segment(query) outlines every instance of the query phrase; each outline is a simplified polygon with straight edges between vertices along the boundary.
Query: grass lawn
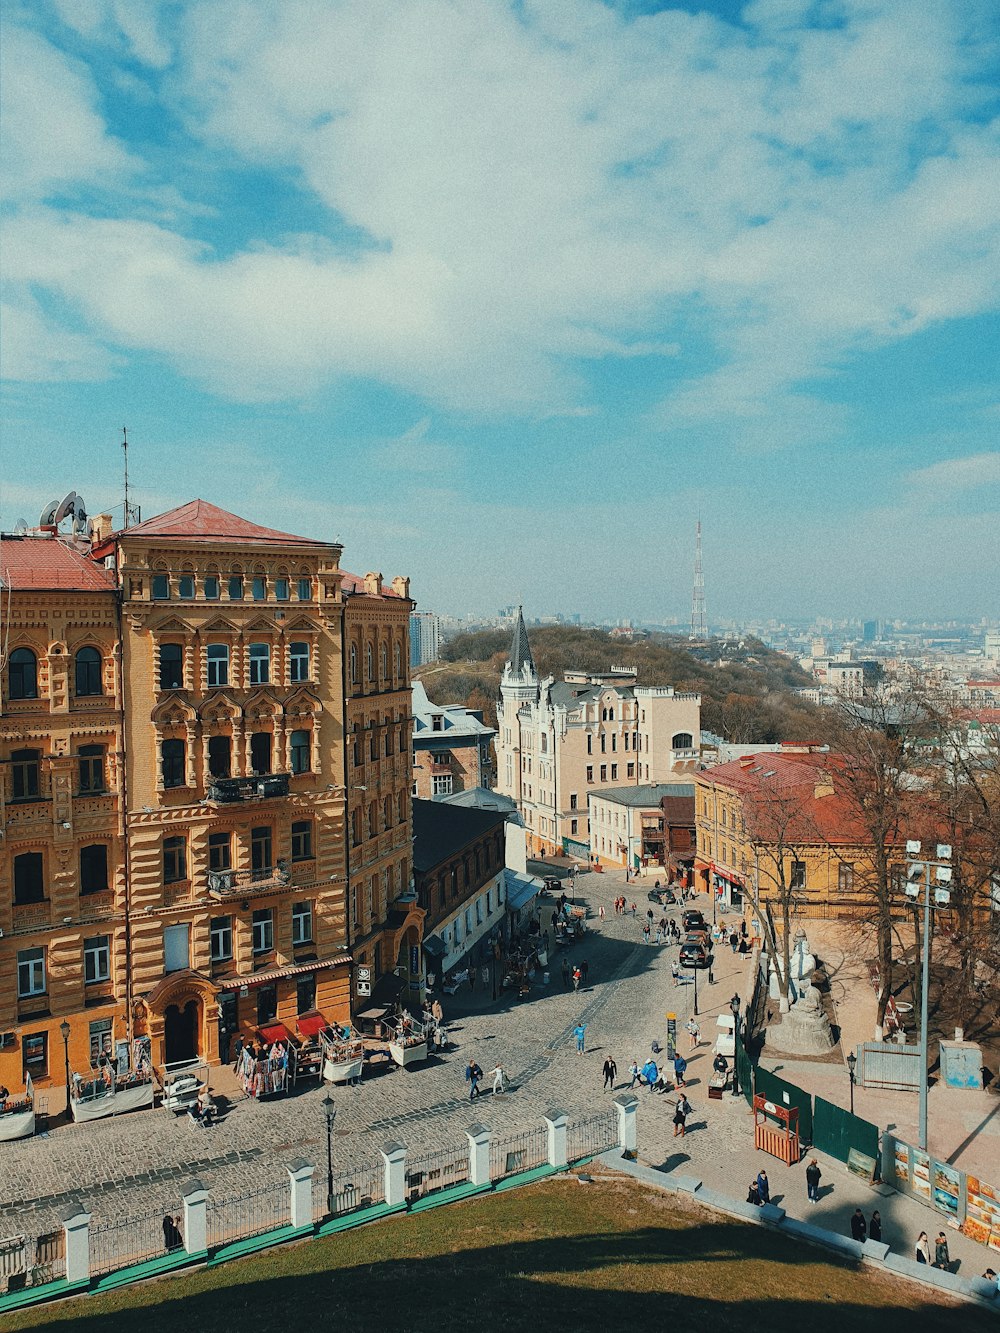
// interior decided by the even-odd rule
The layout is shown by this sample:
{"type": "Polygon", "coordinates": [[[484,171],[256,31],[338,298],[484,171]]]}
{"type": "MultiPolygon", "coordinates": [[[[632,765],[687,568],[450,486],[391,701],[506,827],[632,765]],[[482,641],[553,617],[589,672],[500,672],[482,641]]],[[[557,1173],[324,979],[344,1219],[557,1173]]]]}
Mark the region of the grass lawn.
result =
{"type": "Polygon", "coordinates": [[[615,1326],[726,1333],[907,1331],[959,1330],[969,1333],[998,1328],[992,1313],[935,1297],[930,1290],[834,1259],[823,1252],[612,1175],[598,1173],[590,1185],[568,1176],[412,1216],[403,1215],[349,1233],[278,1249],[252,1258],[95,1297],[85,1297],[9,1317],[4,1329],[46,1328],[105,1333],[157,1333],[316,1329],[448,1332],[473,1328],[552,1330],[606,1329],[615,1326]]]}

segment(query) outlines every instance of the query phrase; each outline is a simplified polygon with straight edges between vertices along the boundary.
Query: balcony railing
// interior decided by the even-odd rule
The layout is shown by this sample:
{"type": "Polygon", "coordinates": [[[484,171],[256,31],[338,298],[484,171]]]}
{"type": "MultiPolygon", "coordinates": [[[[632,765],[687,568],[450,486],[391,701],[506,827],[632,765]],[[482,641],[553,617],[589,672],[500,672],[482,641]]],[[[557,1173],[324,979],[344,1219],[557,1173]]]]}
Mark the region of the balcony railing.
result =
{"type": "Polygon", "coordinates": [[[206,882],[209,893],[216,898],[224,898],[232,896],[262,893],[285,887],[291,883],[291,873],[286,865],[282,864],[277,866],[258,869],[209,871],[206,882]]]}
{"type": "Polygon", "coordinates": [[[269,774],[249,777],[229,778],[212,778],[209,783],[207,796],[208,800],[222,804],[284,797],[289,795],[289,774],[269,774]]]}

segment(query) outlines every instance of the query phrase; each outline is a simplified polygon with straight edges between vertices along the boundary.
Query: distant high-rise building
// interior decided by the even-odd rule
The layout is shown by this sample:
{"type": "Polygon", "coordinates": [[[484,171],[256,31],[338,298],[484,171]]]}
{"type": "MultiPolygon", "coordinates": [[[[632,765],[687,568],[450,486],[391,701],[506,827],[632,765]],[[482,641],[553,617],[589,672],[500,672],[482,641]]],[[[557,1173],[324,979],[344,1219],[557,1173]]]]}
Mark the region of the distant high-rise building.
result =
{"type": "Polygon", "coordinates": [[[412,613],[410,623],[410,639],[411,667],[418,667],[438,660],[440,647],[440,616],[430,611],[412,613]]]}
{"type": "Polygon", "coordinates": [[[862,641],[865,643],[871,643],[875,642],[878,635],[878,621],[871,620],[863,622],[862,629],[862,641]]]}

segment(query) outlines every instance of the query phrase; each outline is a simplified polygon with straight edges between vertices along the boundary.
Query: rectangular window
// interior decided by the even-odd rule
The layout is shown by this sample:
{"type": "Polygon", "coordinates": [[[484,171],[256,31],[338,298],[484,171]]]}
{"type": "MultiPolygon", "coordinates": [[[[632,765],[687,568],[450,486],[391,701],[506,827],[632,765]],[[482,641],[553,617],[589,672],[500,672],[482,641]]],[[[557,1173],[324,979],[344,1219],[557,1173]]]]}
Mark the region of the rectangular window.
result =
{"type": "Polygon", "coordinates": [[[34,1081],[48,1076],[48,1053],[47,1048],[48,1034],[44,1032],[22,1036],[22,1055],[23,1073],[31,1075],[34,1081]]]}
{"type": "Polygon", "coordinates": [[[164,927],[163,937],[164,941],[164,969],[166,973],[185,970],[190,967],[190,945],[189,938],[190,926],[186,923],[164,927]]]}
{"type": "Polygon", "coordinates": [[[604,783],[607,779],[607,765],[603,763],[600,767],[600,780],[604,783]]]}
{"type": "Polygon", "coordinates": [[[210,918],[210,958],[213,963],[231,960],[233,956],[233,919],[230,915],[210,918]]]}
{"type": "Polygon", "coordinates": [[[193,576],[189,575],[182,575],[179,580],[179,594],[180,598],[190,600],[195,598],[195,581],[193,576]]]}
{"type": "Polygon", "coordinates": [[[297,946],[312,942],[313,938],[313,904],[308,901],[293,903],[292,909],[292,940],[293,946],[297,946]]]}
{"type": "Polygon", "coordinates": [[[159,648],[159,690],[183,689],[183,650],[182,645],[175,643],[162,643],[159,648]]]}
{"type": "Polygon", "coordinates": [[[186,750],[185,741],[178,739],[166,739],[161,742],[161,766],[163,787],[167,789],[180,787],[186,785],[186,750]]]}
{"type": "Polygon", "coordinates": [[[107,1018],[89,1022],[89,1044],[90,1062],[92,1066],[97,1066],[102,1057],[111,1057],[113,1053],[113,1019],[107,1018]]]}
{"type": "Polygon", "coordinates": [[[301,578],[297,580],[297,596],[299,601],[310,601],[312,598],[312,583],[310,578],[301,578]]]}
{"type": "Polygon", "coordinates": [[[256,576],[252,580],[252,597],[255,602],[261,602],[266,600],[266,581],[264,577],[256,576]]]}
{"type": "Polygon", "coordinates": [[[578,826],[579,820],[574,818],[570,820],[571,826],[571,834],[578,834],[578,826]]]}
{"type": "Polygon", "coordinates": [[[232,836],[230,832],[215,832],[209,834],[208,845],[209,869],[218,872],[225,871],[232,868],[232,836]]]}
{"type": "Polygon", "coordinates": [[[257,1022],[259,1026],[273,1022],[277,1016],[277,989],[275,985],[260,986],[257,991],[257,1022]]]}
{"type": "Polygon", "coordinates": [[[291,771],[294,775],[311,771],[311,734],[309,730],[296,730],[291,732],[290,741],[290,755],[291,771]]]}
{"type": "Polygon", "coordinates": [[[612,752],[617,752],[617,735],[613,733],[611,737],[611,746],[612,752]]]}
{"type": "Polygon", "coordinates": [[[28,998],[45,993],[46,987],[45,962],[45,948],[37,947],[17,951],[18,998],[28,998]]]}
{"type": "Polygon", "coordinates": [[[434,775],[432,778],[432,796],[438,796],[451,795],[453,788],[453,777],[450,773],[445,775],[434,775]]]}
{"type": "Polygon", "coordinates": [[[635,773],[635,767],[634,763],[627,763],[627,778],[633,778],[635,773]]]}
{"type": "Polygon", "coordinates": [[[273,948],[273,913],[271,909],[260,909],[253,912],[252,929],[252,950],[255,955],[271,952],[273,948]]]}
{"type": "Polygon", "coordinates": [[[313,831],[312,820],[294,821],[291,826],[291,837],[292,861],[298,861],[307,860],[313,858],[313,831]]]}
{"type": "Polygon", "coordinates": [[[594,770],[592,765],[588,765],[586,769],[586,780],[588,784],[592,784],[594,780],[594,770]]]}
{"type": "Polygon", "coordinates": [[[262,872],[269,871],[273,866],[272,853],[272,826],[258,826],[251,829],[251,867],[253,871],[262,872]]]}
{"type": "Polygon", "coordinates": [[[300,682],[308,680],[310,675],[310,644],[305,641],[292,641],[290,645],[290,678],[292,682],[300,682]]]}
{"type": "Polygon", "coordinates": [[[606,735],[602,732],[600,736],[600,747],[601,753],[606,753],[606,735]]]}
{"type": "Polygon", "coordinates": [[[849,892],[853,890],[854,875],[854,866],[850,863],[841,863],[838,869],[838,888],[840,892],[849,892]]]}
{"type": "Polygon", "coordinates": [[[104,843],[81,847],[79,856],[80,892],[84,894],[106,892],[109,886],[108,863],[108,848],[104,843]]]}
{"type": "Polygon", "coordinates": [[[611,781],[617,780],[618,776],[618,764],[611,764],[611,781]]]}
{"type": "Polygon", "coordinates": [[[165,574],[153,574],[151,582],[152,599],[157,600],[165,600],[169,599],[169,577],[165,574]]]}
{"type": "Polygon", "coordinates": [[[11,760],[12,786],[12,800],[36,800],[40,793],[41,752],[37,750],[20,750],[12,753],[11,760]]]}
{"type": "Polygon", "coordinates": [[[45,898],[44,873],[44,861],[42,852],[30,852],[15,855],[13,865],[14,893],[14,905],[44,902],[45,898]]]}
{"type": "Polygon", "coordinates": [[[206,600],[218,600],[220,597],[220,582],[217,576],[207,576],[204,581],[204,595],[206,600]]]}
{"type": "Polygon", "coordinates": [[[231,576],[228,580],[228,598],[232,601],[239,601],[243,599],[243,580],[241,576],[231,576]]]}
{"type": "Polygon", "coordinates": [[[172,836],[164,839],[163,844],[163,878],[164,884],[181,881],[187,879],[186,860],[186,839],[182,836],[172,836]]]}
{"type": "Polygon", "coordinates": [[[84,939],[84,975],[85,985],[110,981],[110,937],[105,934],[84,939]]]}
{"type": "Polygon", "coordinates": [[[272,745],[272,733],[268,732],[251,733],[250,755],[252,772],[258,775],[266,775],[271,773],[272,745]]]}
{"type": "Polygon", "coordinates": [[[570,793],[570,809],[574,810],[578,808],[578,797],[577,793],[570,793]]]}
{"type": "Polygon", "coordinates": [[[274,585],[275,591],[275,597],[277,601],[285,601],[289,600],[290,593],[289,588],[289,582],[287,578],[277,578],[274,585]]]}
{"type": "Polygon", "coordinates": [[[793,889],[804,889],[806,886],[806,866],[805,862],[798,860],[792,860],[791,865],[791,872],[790,887],[793,889]]]}
{"type": "Polygon", "coordinates": [[[78,756],[79,794],[94,794],[103,793],[106,789],[105,774],[104,747],[99,745],[86,745],[79,748],[78,756]]]}
{"type": "Polygon", "coordinates": [[[593,738],[592,734],[588,733],[587,736],[587,753],[592,755],[593,751],[593,738]]]}
{"type": "Polygon", "coordinates": [[[251,685],[269,684],[270,672],[270,643],[255,642],[250,644],[249,655],[249,677],[251,685]]]}
{"type": "Polygon", "coordinates": [[[209,774],[213,777],[229,777],[231,773],[231,738],[227,735],[213,735],[208,737],[209,774]]]}
{"type": "Polygon", "coordinates": [[[206,659],[206,673],[207,685],[210,689],[228,686],[229,678],[230,649],[228,643],[211,643],[207,646],[206,659]]]}

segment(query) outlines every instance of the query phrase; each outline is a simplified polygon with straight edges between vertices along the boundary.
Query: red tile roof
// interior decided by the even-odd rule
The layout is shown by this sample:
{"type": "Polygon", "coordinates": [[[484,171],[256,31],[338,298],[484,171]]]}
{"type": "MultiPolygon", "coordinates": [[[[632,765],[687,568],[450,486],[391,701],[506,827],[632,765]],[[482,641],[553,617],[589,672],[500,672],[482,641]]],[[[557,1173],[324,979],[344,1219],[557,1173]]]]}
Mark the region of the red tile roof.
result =
{"type": "Polygon", "coordinates": [[[295,535],[256,524],[201,499],[196,499],[115,534],[116,538],[140,536],[191,542],[246,544],[251,543],[275,544],[285,546],[322,548],[336,544],[295,535]]]}
{"type": "Polygon", "coordinates": [[[0,582],[15,590],[106,592],[113,590],[115,585],[111,573],[58,538],[33,536],[5,537],[0,542],[0,582]]]}
{"type": "MultiPolygon", "coordinates": [[[[343,576],[341,587],[344,595],[365,595],[365,590],[364,578],[347,571],[341,570],[343,576]]],[[[383,583],[382,596],[397,598],[399,595],[387,584],[383,583]]]]}

